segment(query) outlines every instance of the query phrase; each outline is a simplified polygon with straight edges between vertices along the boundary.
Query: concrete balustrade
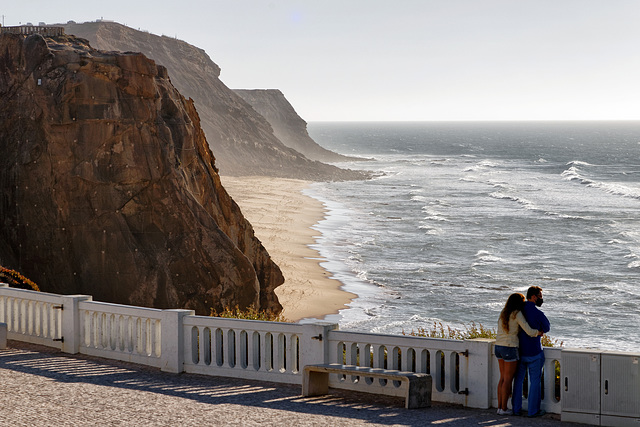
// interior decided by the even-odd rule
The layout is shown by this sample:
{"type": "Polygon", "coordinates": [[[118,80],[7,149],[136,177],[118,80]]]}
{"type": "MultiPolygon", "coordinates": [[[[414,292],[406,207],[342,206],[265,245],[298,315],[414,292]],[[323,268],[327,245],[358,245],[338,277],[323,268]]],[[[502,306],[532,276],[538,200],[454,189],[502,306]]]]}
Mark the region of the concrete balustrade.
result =
{"type": "Polygon", "coordinates": [[[60,295],[50,294],[27,290],[9,288],[7,284],[0,284],[2,292],[0,296],[0,321],[7,324],[7,338],[37,344],[39,344],[61,349],[63,345],[62,319],[63,305],[63,299],[60,295]]]}
{"type": "MultiPolygon", "coordinates": [[[[322,322],[307,324],[270,322],[196,316],[192,310],[164,310],[97,302],[87,295],[59,295],[12,288],[0,283],[0,348],[3,340],[3,324],[6,325],[6,338],[58,348],[67,353],[78,353],[148,365],[173,373],[185,372],[301,385],[304,366],[336,363],[371,368],[379,368],[430,374],[432,381],[432,400],[459,404],[477,409],[497,406],[498,363],[493,354],[493,339],[457,340],[425,338],[400,335],[387,335],[338,330],[338,325],[322,322]]],[[[546,348],[543,384],[543,409],[552,413],[562,413],[562,396],[561,377],[563,348],[546,348]]],[[[330,374],[329,386],[342,389],[399,396],[405,393],[399,381],[355,375],[330,374]]],[[[615,379],[608,379],[607,384],[616,384],[615,379]]],[[[630,353],[633,361],[639,358],[630,353]]]]}
{"type": "MultiPolygon", "coordinates": [[[[78,302],[78,331],[73,335],[79,334],[78,351],[84,354],[137,363],[157,367],[162,367],[166,364],[162,360],[162,320],[166,320],[165,310],[119,305],[85,300],[78,302]]],[[[166,331],[170,334],[174,331],[166,331]]]]}
{"type": "MultiPolygon", "coordinates": [[[[431,374],[433,381],[433,400],[487,409],[490,405],[489,368],[491,359],[492,340],[450,340],[394,335],[373,334],[344,331],[333,331],[330,335],[329,363],[337,363],[376,368],[382,368],[431,374]]],[[[401,396],[403,392],[399,387],[399,382],[388,383],[382,380],[377,381],[369,378],[343,377],[332,375],[329,383],[331,387],[351,389],[363,392],[380,393],[401,396]]]]}

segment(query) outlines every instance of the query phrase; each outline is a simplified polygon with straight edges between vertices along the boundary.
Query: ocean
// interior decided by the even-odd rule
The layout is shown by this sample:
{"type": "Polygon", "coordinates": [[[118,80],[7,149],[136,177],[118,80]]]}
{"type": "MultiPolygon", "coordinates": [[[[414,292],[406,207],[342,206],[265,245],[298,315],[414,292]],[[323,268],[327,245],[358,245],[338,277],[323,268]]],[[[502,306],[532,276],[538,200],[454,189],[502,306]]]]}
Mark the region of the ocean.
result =
{"type": "Polygon", "coordinates": [[[473,322],[495,329],[500,311],[512,292],[524,293],[531,284],[542,287],[545,304],[541,307],[551,322],[550,338],[567,347],[598,348],[605,350],[640,351],[640,122],[357,122],[321,122],[308,125],[310,136],[322,146],[336,152],[369,160],[337,164],[342,167],[372,171],[377,176],[371,180],[312,184],[306,194],[324,202],[328,216],[315,227],[321,233],[314,247],[325,261],[321,263],[346,289],[359,295],[346,309],[325,319],[338,322],[341,329],[383,333],[408,333],[422,327],[430,329],[434,322],[460,329],[473,322]]]}

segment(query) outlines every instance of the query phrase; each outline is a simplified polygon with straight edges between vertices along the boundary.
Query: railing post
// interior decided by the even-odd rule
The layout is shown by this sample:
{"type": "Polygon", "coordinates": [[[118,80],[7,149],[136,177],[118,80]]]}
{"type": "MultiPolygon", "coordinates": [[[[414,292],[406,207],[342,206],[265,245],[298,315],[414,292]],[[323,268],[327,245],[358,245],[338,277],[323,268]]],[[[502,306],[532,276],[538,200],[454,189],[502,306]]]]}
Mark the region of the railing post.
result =
{"type": "Polygon", "coordinates": [[[331,323],[318,322],[316,323],[303,324],[303,335],[301,338],[301,351],[300,370],[306,365],[329,363],[329,341],[328,336],[331,330],[337,330],[339,325],[331,323]]]}
{"type": "Polygon", "coordinates": [[[92,296],[86,295],[66,295],[61,297],[62,305],[60,309],[62,310],[61,314],[62,322],[61,329],[62,351],[66,353],[75,354],[79,352],[80,339],[81,335],[80,327],[79,302],[92,300],[92,296]]]}
{"type": "MultiPolygon", "coordinates": [[[[464,340],[467,347],[468,355],[464,357],[461,353],[460,357],[467,359],[466,370],[466,386],[462,380],[460,386],[461,390],[467,389],[468,391],[465,397],[465,406],[469,407],[486,409],[491,407],[492,389],[492,347],[493,339],[477,338],[479,339],[464,340]]],[[[464,360],[461,360],[461,366],[464,360]]]]}
{"type": "Polygon", "coordinates": [[[162,310],[161,329],[161,370],[166,372],[175,373],[181,373],[184,369],[184,352],[183,319],[186,316],[191,316],[195,315],[195,311],[191,310],[176,309],[162,310]]]}

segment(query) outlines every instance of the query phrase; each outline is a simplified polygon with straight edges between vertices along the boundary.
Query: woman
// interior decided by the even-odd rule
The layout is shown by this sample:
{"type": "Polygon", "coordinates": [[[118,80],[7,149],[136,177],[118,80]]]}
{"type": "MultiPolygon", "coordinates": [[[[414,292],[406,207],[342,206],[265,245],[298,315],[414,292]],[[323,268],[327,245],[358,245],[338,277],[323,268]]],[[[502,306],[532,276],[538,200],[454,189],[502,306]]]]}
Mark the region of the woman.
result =
{"type": "Polygon", "coordinates": [[[498,360],[500,373],[500,378],[498,386],[498,415],[512,415],[511,411],[507,409],[508,400],[512,392],[512,383],[517,368],[519,357],[519,341],[518,336],[519,328],[521,328],[530,336],[535,337],[544,333],[530,327],[521,311],[524,305],[525,299],[524,294],[516,293],[510,295],[499,317],[497,335],[495,343],[495,354],[498,360]]]}

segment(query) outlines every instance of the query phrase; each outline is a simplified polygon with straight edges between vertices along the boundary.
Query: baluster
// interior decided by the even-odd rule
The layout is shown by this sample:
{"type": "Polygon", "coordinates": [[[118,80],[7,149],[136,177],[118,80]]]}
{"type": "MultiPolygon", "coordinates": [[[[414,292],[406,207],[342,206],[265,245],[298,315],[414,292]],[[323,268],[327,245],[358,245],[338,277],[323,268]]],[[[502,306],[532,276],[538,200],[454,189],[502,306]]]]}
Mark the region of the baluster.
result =
{"type": "Polygon", "coordinates": [[[56,322],[56,331],[55,338],[63,338],[62,333],[63,335],[62,328],[62,313],[63,315],[62,305],[60,304],[61,309],[57,309],[55,310],[56,322]]]}
{"type": "Polygon", "coordinates": [[[45,338],[51,338],[50,331],[51,313],[50,304],[48,303],[42,303],[42,316],[43,320],[42,327],[42,334],[41,336],[45,338]]]}
{"type": "Polygon", "coordinates": [[[294,372],[296,364],[295,363],[294,346],[294,342],[293,335],[289,334],[283,334],[285,342],[284,341],[285,349],[285,362],[284,366],[285,372],[294,372]]]}
{"type": "Polygon", "coordinates": [[[120,352],[125,352],[126,343],[125,339],[126,333],[126,318],[123,314],[116,315],[117,327],[117,339],[116,350],[120,352]]]}
{"type": "Polygon", "coordinates": [[[126,350],[129,354],[133,354],[135,350],[135,346],[136,322],[134,316],[127,316],[126,329],[126,350]]]}
{"type": "Polygon", "coordinates": [[[134,337],[135,354],[143,354],[144,350],[145,334],[143,319],[139,317],[135,318],[136,325],[136,329],[134,337]]]}
{"type": "Polygon", "coordinates": [[[148,357],[151,353],[151,347],[152,349],[151,342],[152,337],[151,330],[151,324],[150,319],[144,317],[143,321],[144,339],[142,342],[143,344],[143,355],[148,357]]]}
{"type": "Polygon", "coordinates": [[[115,350],[118,346],[118,325],[116,322],[116,315],[112,314],[107,315],[107,320],[109,327],[108,329],[109,333],[109,350],[115,350]]]}
{"type": "Polygon", "coordinates": [[[204,351],[204,360],[205,365],[210,366],[212,363],[214,355],[213,353],[212,346],[213,335],[210,327],[206,327],[202,330],[204,335],[203,338],[204,345],[203,343],[204,351]]]}
{"type": "Polygon", "coordinates": [[[359,366],[363,366],[364,360],[364,351],[363,349],[366,344],[367,343],[363,343],[357,342],[359,343],[354,343],[354,350],[356,357],[354,365],[359,366]]]}
{"type": "Polygon", "coordinates": [[[26,334],[27,330],[26,329],[26,301],[24,300],[20,300],[19,305],[19,330],[22,334],[26,334]]]}
{"type": "Polygon", "coordinates": [[[274,354],[275,358],[274,364],[275,369],[280,372],[283,372],[285,368],[285,355],[284,351],[285,341],[284,335],[282,333],[278,333],[274,340],[275,350],[274,354]]]}
{"type": "Polygon", "coordinates": [[[25,307],[25,312],[26,310],[25,317],[25,329],[27,334],[30,335],[34,335],[33,314],[33,306],[34,302],[30,300],[26,302],[25,307]]]}
{"type": "Polygon", "coordinates": [[[87,331],[87,337],[86,339],[87,343],[87,347],[94,348],[96,328],[95,325],[95,313],[87,309],[86,315],[87,325],[88,330],[87,331]]]}
{"type": "Polygon", "coordinates": [[[273,338],[271,333],[267,332],[263,332],[261,338],[262,338],[261,351],[261,364],[260,371],[267,372],[273,370],[273,338]]]}
{"type": "Polygon", "coordinates": [[[399,370],[404,371],[413,371],[413,360],[412,356],[414,350],[409,347],[400,347],[401,355],[401,361],[400,365],[399,370]]]}
{"type": "Polygon", "coordinates": [[[207,354],[207,346],[210,344],[205,336],[205,328],[200,326],[197,327],[198,333],[198,361],[202,364],[206,364],[207,354]]]}
{"type": "Polygon", "coordinates": [[[154,341],[155,345],[154,352],[155,357],[161,357],[162,338],[161,333],[161,321],[156,319],[154,322],[155,331],[154,332],[154,341]]]}
{"type": "Polygon", "coordinates": [[[101,327],[100,326],[101,335],[100,348],[105,349],[109,348],[109,327],[107,314],[104,311],[99,314],[100,323],[101,327]]]}
{"type": "Polygon", "coordinates": [[[92,325],[93,329],[92,340],[92,344],[94,348],[99,348],[101,341],[101,327],[100,320],[98,312],[94,311],[92,314],[92,325]]]}
{"type": "Polygon", "coordinates": [[[7,308],[6,319],[5,319],[8,326],[8,331],[15,331],[15,325],[13,317],[14,310],[13,305],[13,298],[7,298],[7,308]]]}
{"type": "Polygon", "coordinates": [[[34,322],[34,334],[39,337],[43,336],[42,331],[42,324],[41,326],[42,318],[42,305],[39,301],[35,303],[34,322]]]}
{"type": "Polygon", "coordinates": [[[79,343],[80,347],[85,346],[83,347],[88,347],[87,340],[88,331],[87,328],[87,315],[86,311],[82,310],[79,310],[79,327],[80,339],[79,343]]]}

